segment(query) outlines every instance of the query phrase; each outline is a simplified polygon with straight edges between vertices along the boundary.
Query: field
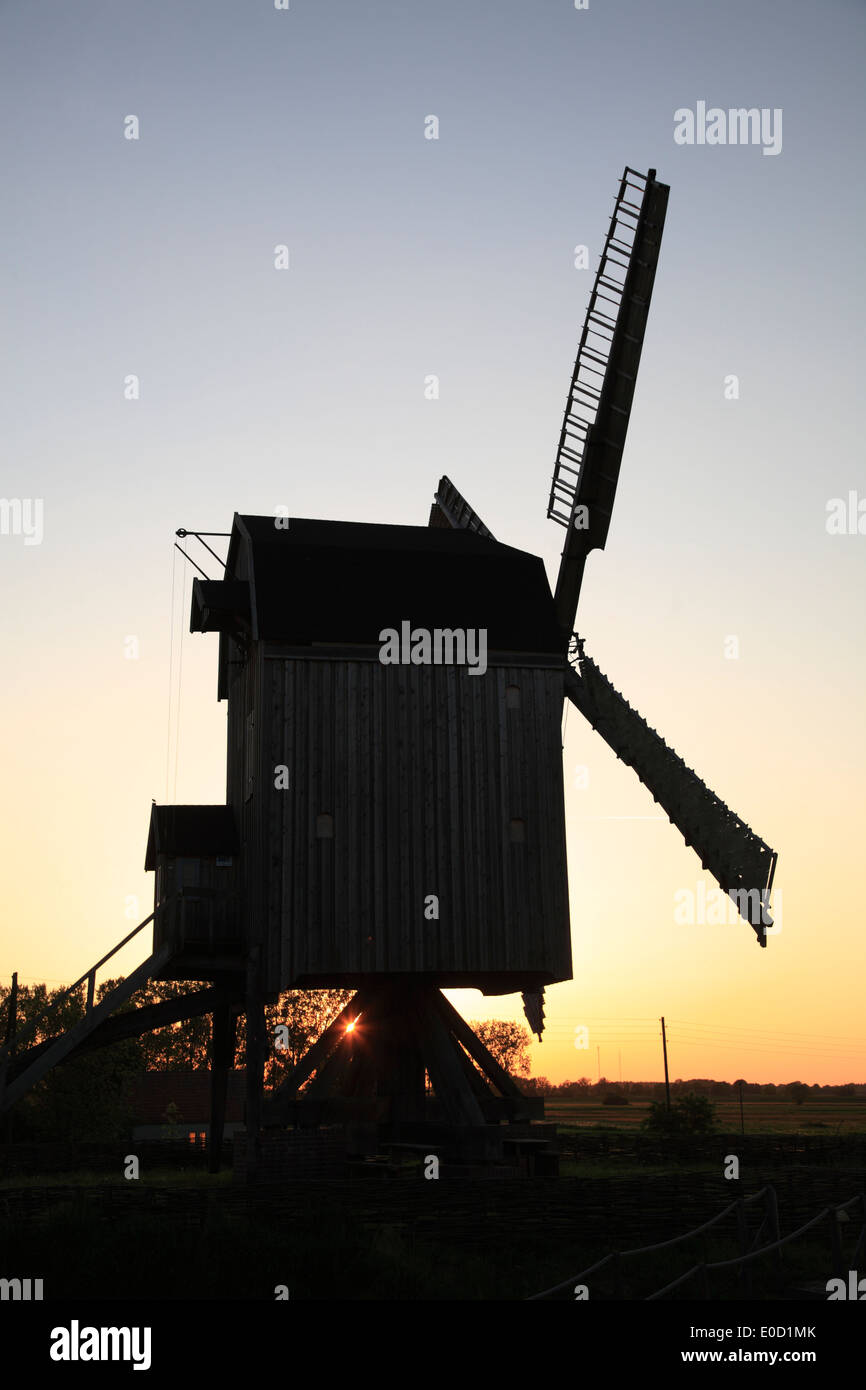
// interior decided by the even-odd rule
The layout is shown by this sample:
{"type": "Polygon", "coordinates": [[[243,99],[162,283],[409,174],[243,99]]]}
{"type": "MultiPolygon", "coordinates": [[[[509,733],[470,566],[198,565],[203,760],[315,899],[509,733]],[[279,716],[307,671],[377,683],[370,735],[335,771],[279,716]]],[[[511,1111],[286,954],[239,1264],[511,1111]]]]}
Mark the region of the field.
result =
{"type": "MultiPolygon", "coordinates": [[[[799,1106],[789,1101],[745,1100],[743,1104],[743,1129],[746,1134],[813,1134],[842,1135],[866,1133],[866,1100],[845,1100],[830,1099],[805,1102],[799,1106]]],[[[552,1097],[545,1100],[545,1116],[566,1130],[609,1129],[636,1131],[649,1113],[649,1101],[635,1100],[624,1106],[606,1106],[595,1102],[552,1097]]],[[[739,1133],[741,1128],[740,1109],[738,1101],[718,1100],[714,1102],[716,1110],[716,1130],[728,1134],[739,1133]]]]}

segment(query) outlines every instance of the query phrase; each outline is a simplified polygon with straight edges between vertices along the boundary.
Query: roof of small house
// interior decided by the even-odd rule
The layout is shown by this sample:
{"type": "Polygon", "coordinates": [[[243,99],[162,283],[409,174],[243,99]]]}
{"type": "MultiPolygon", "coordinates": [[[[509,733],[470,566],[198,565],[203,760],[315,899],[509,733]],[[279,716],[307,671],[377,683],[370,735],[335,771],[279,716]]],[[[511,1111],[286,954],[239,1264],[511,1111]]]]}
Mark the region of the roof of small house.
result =
{"type": "Polygon", "coordinates": [[[256,637],[301,645],[313,643],[380,645],[379,631],[409,621],[413,628],[487,629],[487,650],[561,655],[563,644],[542,559],[469,530],[235,515],[229,549],[227,578],[233,578],[244,549],[252,567],[249,614],[256,637]]]}
{"type": "MultiPolygon", "coordinates": [[[[193,1071],[149,1071],[141,1073],[134,1081],[131,1096],[135,1124],[166,1124],[165,1113],[168,1105],[173,1102],[180,1116],[178,1123],[198,1128],[209,1122],[211,1101],[210,1096],[211,1070],[202,1069],[193,1071]]],[[[227,1081],[226,1123],[242,1123],[244,1118],[245,1069],[229,1071],[227,1081]]]]}
{"type": "Polygon", "coordinates": [[[233,855],[239,851],[239,842],[232,807],[225,805],[178,805],[162,806],[152,805],[146,855],[145,870],[155,869],[157,855],[167,854],[173,857],[214,857],[218,855],[233,855]]]}

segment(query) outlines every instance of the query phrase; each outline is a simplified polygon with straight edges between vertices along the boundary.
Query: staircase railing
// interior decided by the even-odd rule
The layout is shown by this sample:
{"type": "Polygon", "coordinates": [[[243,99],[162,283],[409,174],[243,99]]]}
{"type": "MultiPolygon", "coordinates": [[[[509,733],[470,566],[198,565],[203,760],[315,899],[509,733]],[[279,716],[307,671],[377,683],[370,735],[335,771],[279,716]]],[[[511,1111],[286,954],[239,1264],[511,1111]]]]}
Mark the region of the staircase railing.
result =
{"type": "Polygon", "coordinates": [[[53,998],[43,1011],[29,1020],[22,1029],[16,1031],[9,1041],[0,1048],[0,1066],[7,1061],[10,1055],[43,1024],[56,1009],[87,981],[86,1012],[90,1012],[94,1005],[96,972],[136,936],[155,916],[151,913],[107,953],[102,957],[71,985],[53,998]]]}

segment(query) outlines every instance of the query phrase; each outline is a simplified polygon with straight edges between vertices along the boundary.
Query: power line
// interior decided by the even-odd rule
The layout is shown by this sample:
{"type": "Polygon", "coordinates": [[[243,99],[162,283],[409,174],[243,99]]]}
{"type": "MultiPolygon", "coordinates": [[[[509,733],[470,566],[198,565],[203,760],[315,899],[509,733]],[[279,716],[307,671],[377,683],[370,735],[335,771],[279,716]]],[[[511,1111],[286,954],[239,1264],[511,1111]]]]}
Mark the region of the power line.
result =
{"type": "MultiPolygon", "coordinates": [[[[806,1041],[800,1042],[781,1038],[778,1046],[772,1046],[770,1038],[729,1037],[722,1033],[717,1037],[698,1036],[671,1026],[669,1019],[667,1025],[668,1034],[682,1042],[684,1046],[700,1046],[733,1049],[751,1054],[787,1055],[793,1057],[819,1057],[824,1060],[843,1059],[866,1055],[862,1044],[855,1039],[832,1046],[824,1046],[806,1041]]],[[[632,1045],[654,1046],[660,1031],[638,1033],[622,1030],[600,1031],[594,1028],[592,1032],[598,1043],[607,1045],[624,1041],[632,1045]]],[[[569,1026],[548,1025],[544,1032],[549,1035],[549,1041],[561,1046],[567,1042],[571,1032],[569,1026]]]]}
{"type": "Polygon", "coordinates": [[[668,1020],[682,1026],[688,1026],[703,1029],[720,1030],[725,1032],[736,1031],[761,1032],[776,1037],[783,1033],[796,1037],[828,1037],[826,1033],[814,1034],[802,1033],[796,1030],[772,1029],[759,1029],[746,1025],[721,1025],[701,1023],[676,1019],[668,1020]]]}
{"type": "Polygon", "coordinates": [[[770,1036],[751,1037],[747,1036],[734,1036],[723,1031],[716,1035],[702,1034],[676,1024],[678,1035],[709,1045],[732,1043],[742,1047],[759,1048],[777,1043],[782,1047],[792,1050],[804,1050],[827,1052],[851,1050],[864,1052],[864,1045],[861,1039],[841,1039],[828,1045],[809,1039],[798,1039],[781,1036],[775,1040],[770,1036]]]}
{"type": "Polygon", "coordinates": [[[679,1040],[684,1048],[693,1047],[705,1047],[726,1050],[735,1050],[739,1053],[746,1053],[750,1055],[781,1055],[791,1057],[812,1058],[826,1062],[850,1060],[854,1061],[859,1060],[865,1065],[863,1050],[848,1052],[824,1052],[814,1049],[759,1047],[735,1041],[727,1042],[681,1038],[679,1040]]]}
{"type": "MultiPolygon", "coordinates": [[[[704,1040],[712,1041],[716,1038],[731,1040],[732,1034],[737,1035],[733,1040],[745,1046],[758,1046],[769,1040],[777,1040],[792,1047],[816,1045],[825,1050],[829,1047],[862,1048],[863,1039],[823,1033],[800,1033],[793,1030],[759,1029],[746,1026],[697,1024],[675,1019],[666,1018],[668,1030],[672,1027],[686,1029],[690,1034],[694,1029],[707,1036],[704,1040]]],[[[546,1022],[546,1033],[566,1035],[578,1026],[587,1026],[603,1039],[656,1037],[659,1029],[648,1030],[630,1023],[626,1025],[606,1020],[600,1024],[590,1016],[584,1015],[578,1024],[560,1019],[551,1019],[546,1022]]]]}
{"type": "Polygon", "coordinates": [[[749,1040],[733,1038],[729,1040],[696,1037],[686,1034],[675,1034],[685,1043],[697,1046],[718,1047],[734,1047],[751,1052],[774,1051],[799,1056],[821,1056],[826,1057],[860,1055],[866,1059],[866,1053],[860,1044],[853,1044],[848,1048],[825,1048],[809,1044],[795,1045],[783,1041],[775,1048],[769,1039],[756,1043],[749,1040]]]}

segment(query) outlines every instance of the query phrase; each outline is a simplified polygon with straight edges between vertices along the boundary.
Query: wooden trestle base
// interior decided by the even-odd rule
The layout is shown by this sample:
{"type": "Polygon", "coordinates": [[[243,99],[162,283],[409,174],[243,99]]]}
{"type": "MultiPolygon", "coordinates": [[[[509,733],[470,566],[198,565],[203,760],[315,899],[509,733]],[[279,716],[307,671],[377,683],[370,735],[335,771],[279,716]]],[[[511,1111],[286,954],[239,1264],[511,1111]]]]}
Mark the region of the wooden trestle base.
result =
{"type": "Polygon", "coordinates": [[[262,1109],[262,1124],[265,1128],[376,1121],[393,1140],[399,1132],[417,1134],[436,1117],[449,1129],[481,1131],[504,1120],[523,1122],[543,1117],[543,1099],[523,1096],[518,1086],[436,986],[377,981],[361,987],[346,1007],[304,1055],[262,1109]],[[426,1093],[426,1075],[431,1081],[433,1098],[426,1093]],[[299,1089],[309,1081],[301,1096],[299,1089]]]}

